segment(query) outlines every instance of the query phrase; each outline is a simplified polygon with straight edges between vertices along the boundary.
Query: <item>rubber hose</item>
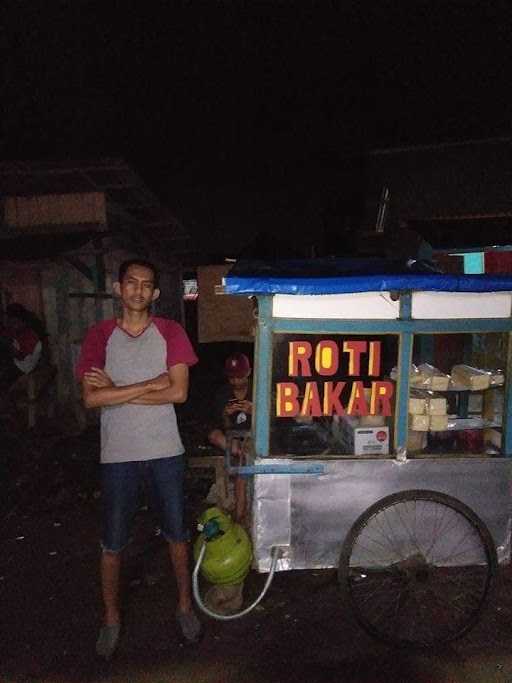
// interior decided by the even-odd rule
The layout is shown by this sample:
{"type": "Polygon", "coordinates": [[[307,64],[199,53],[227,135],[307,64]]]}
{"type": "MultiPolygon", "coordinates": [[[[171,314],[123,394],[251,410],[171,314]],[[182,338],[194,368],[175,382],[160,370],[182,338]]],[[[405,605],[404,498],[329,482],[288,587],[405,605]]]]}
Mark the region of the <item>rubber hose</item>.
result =
{"type": "Polygon", "coordinates": [[[271,550],[271,558],[272,556],[270,571],[262,591],[255,601],[245,609],[237,613],[228,615],[224,615],[214,612],[204,605],[199,594],[198,575],[206,549],[206,543],[204,541],[194,568],[192,577],[193,589],[193,595],[200,609],[209,616],[218,620],[226,621],[236,619],[246,615],[256,607],[264,597],[270,586],[274,576],[277,565],[279,550],[279,546],[273,546],[271,550]]]}

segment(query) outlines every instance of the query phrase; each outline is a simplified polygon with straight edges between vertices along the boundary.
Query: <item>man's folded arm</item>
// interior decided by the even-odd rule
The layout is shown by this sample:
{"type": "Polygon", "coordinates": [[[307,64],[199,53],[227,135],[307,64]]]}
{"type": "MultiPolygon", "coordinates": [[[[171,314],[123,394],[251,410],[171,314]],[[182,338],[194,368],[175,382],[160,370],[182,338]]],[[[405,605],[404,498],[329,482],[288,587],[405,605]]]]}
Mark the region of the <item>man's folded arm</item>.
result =
{"type": "Polygon", "coordinates": [[[188,366],[183,362],[173,366],[168,369],[168,375],[169,383],[167,387],[149,392],[132,399],[129,403],[141,405],[162,405],[170,403],[183,403],[187,400],[189,384],[189,371],[188,366]]]}
{"type": "Polygon", "coordinates": [[[86,373],[82,381],[82,395],[84,404],[86,408],[94,408],[119,405],[128,403],[151,392],[158,391],[168,384],[168,379],[166,374],[140,382],[123,386],[115,386],[107,375],[102,371],[95,371],[91,373],[86,373]]]}

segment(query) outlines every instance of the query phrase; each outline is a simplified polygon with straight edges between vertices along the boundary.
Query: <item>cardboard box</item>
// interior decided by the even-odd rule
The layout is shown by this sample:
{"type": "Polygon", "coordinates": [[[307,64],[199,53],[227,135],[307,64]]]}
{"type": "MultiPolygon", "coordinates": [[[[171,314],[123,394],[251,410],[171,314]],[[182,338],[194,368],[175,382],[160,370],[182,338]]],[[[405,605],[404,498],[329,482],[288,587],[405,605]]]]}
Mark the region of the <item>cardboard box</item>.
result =
{"type": "Polygon", "coordinates": [[[360,420],[356,417],[336,416],[337,418],[333,427],[333,434],[340,444],[341,450],[344,454],[365,455],[389,455],[389,426],[368,427],[360,425],[360,420]]]}

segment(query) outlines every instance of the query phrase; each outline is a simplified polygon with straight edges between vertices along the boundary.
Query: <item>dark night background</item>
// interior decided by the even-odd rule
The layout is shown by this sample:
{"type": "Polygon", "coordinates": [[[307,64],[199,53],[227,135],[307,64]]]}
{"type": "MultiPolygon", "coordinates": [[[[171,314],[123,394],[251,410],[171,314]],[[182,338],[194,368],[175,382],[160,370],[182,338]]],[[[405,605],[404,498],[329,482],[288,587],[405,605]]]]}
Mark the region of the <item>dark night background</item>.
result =
{"type": "MultiPolygon", "coordinates": [[[[507,137],[512,147],[511,47],[512,0],[158,0],[0,0],[0,160],[90,161],[124,158],[191,234],[194,254],[180,263],[192,278],[195,266],[249,253],[253,243],[264,251],[281,244],[281,256],[344,254],[364,229],[363,210],[368,185],[367,152],[377,149],[507,137]]],[[[101,616],[97,572],[100,504],[97,467],[99,436],[95,422],[77,434],[72,406],[79,401],[77,392],[56,415],[33,430],[0,428],[0,482],[9,484],[0,497],[1,540],[0,565],[0,679],[11,671],[18,681],[168,680],[243,681],[456,681],[482,680],[511,680],[512,575],[509,566],[486,618],[469,639],[427,651],[389,649],[364,636],[342,602],[334,572],[281,572],[259,612],[230,626],[210,621],[202,650],[187,653],[175,645],[173,584],[169,584],[167,549],[158,544],[153,518],[140,515],[133,550],[126,560],[127,630],[111,677],[94,659],[94,643],[101,616]]],[[[491,149],[490,175],[472,161],[469,181],[462,177],[467,157],[456,149],[451,184],[445,185],[434,154],[419,167],[409,159],[416,190],[413,199],[428,207],[419,217],[436,217],[423,190],[431,179],[430,196],[446,187],[446,213],[458,214],[457,181],[479,200],[466,206],[506,214],[500,236],[510,236],[512,170],[502,141],[491,149]]],[[[214,382],[221,382],[224,359],[233,349],[252,353],[252,343],[197,343],[197,303],[188,302],[184,322],[201,359],[191,374],[191,397],[178,416],[188,455],[203,455],[214,382]]],[[[65,383],[72,370],[71,343],[87,315],[101,312],[68,301],[68,271],[93,261],[93,248],[76,258],[72,254],[44,272],[45,283],[51,278],[54,361],[65,383]]],[[[192,476],[187,507],[192,529],[211,480],[192,476]]],[[[43,235],[21,244],[20,261],[41,249],[52,253],[56,244],[43,235]]],[[[454,335],[442,348],[444,364],[458,359],[468,335],[454,335]]],[[[86,269],[100,290],[101,250],[94,244],[95,265],[86,269]]],[[[146,238],[165,260],[178,240],[166,252],[156,228],[146,238]]],[[[247,603],[262,590],[262,576],[248,582],[247,603]]],[[[474,228],[489,245],[487,221],[474,228]]],[[[76,294],[86,297],[93,286],[87,281],[76,294]]],[[[9,239],[0,254],[4,261],[15,239],[9,239]]]]}
{"type": "Polygon", "coordinates": [[[101,3],[79,1],[7,1],[1,6],[4,26],[2,69],[4,110],[0,150],[4,159],[82,159],[115,156],[125,158],[193,233],[211,245],[224,234],[235,247],[263,231],[279,231],[313,242],[321,231],[330,232],[343,220],[357,226],[364,186],[364,152],[372,148],[476,139],[511,135],[510,67],[510,2],[319,2],[305,1],[101,3]]]}

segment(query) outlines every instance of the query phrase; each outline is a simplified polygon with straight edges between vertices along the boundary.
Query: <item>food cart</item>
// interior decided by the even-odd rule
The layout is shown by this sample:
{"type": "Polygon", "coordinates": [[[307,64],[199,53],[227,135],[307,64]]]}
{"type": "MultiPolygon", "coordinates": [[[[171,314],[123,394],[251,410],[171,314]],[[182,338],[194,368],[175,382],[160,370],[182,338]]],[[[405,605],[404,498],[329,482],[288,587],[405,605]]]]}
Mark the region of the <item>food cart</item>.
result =
{"type": "Polygon", "coordinates": [[[337,568],[343,593],[363,627],[374,636],[399,644],[432,644],[457,638],[473,626],[487,600],[500,564],[510,561],[512,430],[512,276],[458,275],[411,271],[409,267],[388,261],[320,260],[275,265],[258,262],[237,264],[223,281],[223,293],[255,298],[258,314],[254,367],[254,408],[251,452],[245,464],[236,466],[227,452],[227,467],[249,477],[254,564],[260,572],[270,572],[275,553],[277,570],[337,568]]]}

